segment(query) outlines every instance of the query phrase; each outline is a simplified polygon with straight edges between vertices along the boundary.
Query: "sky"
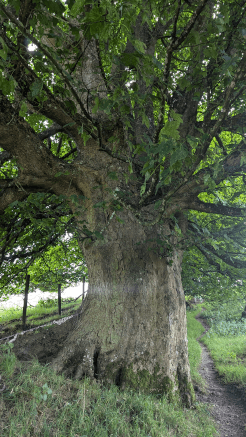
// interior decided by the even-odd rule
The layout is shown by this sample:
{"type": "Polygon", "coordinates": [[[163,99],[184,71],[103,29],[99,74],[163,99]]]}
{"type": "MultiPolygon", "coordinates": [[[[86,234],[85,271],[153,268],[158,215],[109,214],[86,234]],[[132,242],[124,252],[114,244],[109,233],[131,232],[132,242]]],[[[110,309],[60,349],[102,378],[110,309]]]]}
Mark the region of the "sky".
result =
{"type": "MultiPolygon", "coordinates": [[[[57,292],[50,293],[48,292],[43,292],[39,290],[38,291],[31,293],[29,293],[28,298],[28,304],[34,306],[37,304],[40,299],[47,300],[45,299],[52,298],[57,298],[57,292]]],[[[22,308],[23,306],[23,301],[24,295],[23,294],[19,295],[11,295],[8,301],[1,301],[1,298],[0,301],[0,309],[4,309],[12,307],[18,307],[22,308]]],[[[83,290],[83,284],[81,283],[74,287],[70,287],[64,290],[62,294],[62,298],[66,298],[71,297],[75,298],[81,295],[83,290]]],[[[88,283],[85,283],[85,291],[87,291],[88,287],[88,283]]]]}

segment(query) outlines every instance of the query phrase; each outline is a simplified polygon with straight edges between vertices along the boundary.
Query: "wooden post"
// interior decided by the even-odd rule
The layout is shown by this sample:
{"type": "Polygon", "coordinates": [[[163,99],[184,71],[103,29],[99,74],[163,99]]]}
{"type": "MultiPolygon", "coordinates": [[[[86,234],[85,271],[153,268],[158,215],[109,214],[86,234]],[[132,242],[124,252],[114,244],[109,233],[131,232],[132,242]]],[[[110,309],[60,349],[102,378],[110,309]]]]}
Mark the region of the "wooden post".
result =
{"type": "Polygon", "coordinates": [[[61,315],[61,284],[58,284],[58,314],[61,315]]]}
{"type": "Polygon", "coordinates": [[[27,307],[28,295],[30,279],[30,275],[27,274],[26,277],[25,292],[23,308],[22,325],[23,331],[27,330],[26,329],[26,313],[27,307]]]}
{"type": "Polygon", "coordinates": [[[82,302],[84,300],[85,292],[85,276],[83,276],[83,289],[82,298],[82,302]]]}

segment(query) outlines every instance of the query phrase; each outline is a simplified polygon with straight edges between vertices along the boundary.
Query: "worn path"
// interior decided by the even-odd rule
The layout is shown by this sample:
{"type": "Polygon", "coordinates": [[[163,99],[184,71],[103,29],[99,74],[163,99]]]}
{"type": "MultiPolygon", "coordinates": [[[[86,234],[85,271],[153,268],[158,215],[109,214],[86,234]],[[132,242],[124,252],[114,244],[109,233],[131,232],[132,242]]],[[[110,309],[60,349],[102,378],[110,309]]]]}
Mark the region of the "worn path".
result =
{"type": "MultiPolygon", "coordinates": [[[[221,437],[246,437],[246,433],[245,429],[246,425],[246,394],[245,389],[238,388],[235,384],[225,384],[219,376],[216,370],[207,348],[201,341],[200,343],[202,350],[202,359],[199,372],[205,380],[207,384],[207,390],[206,394],[198,392],[197,396],[197,400],[213,406],[213,410],[212,414],[218,424],[218,427],[221,437]]],[[[197,319],[204,327],[206,331],[202,335],[198,340],[208,331],[209,327],[207,323],[203,319],[198,316],[197,319]]]]}

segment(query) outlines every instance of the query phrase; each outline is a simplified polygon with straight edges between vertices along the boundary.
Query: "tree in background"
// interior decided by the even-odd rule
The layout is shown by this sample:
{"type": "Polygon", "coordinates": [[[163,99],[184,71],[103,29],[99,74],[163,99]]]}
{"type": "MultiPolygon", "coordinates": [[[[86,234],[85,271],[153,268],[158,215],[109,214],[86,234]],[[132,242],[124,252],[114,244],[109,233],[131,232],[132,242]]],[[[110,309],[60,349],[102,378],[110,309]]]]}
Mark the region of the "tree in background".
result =
{"type": "Polygon", "coordinates": [[[8,260],[8,250],[18,251],[20,234],[11,241],[12,214],[15,209],[24,208],[40,196],[41,214],[34,207],[28,207],[29,221],[23,223],[25,236],[28,229],[41,229],[48,211],[56,211],[59,219],[51,233],[39,231],[36,238],[42,247],[55,237],[57,225],[59,235],[65,235],[66,225],[71,226],[85,259],[90,279],[90,285],[77,328],[69,334],[63,349],[53,363],[55,369],[79,379],[86,375],[108,384],[176,395],[187,405],[191,404],[193,395],[188,358],[184,293],[181,280],[181,263],[184,249],[193,244],[204,257],[218,263],[215,253],[227,264],[229,258],[240,260],[236,266],[244,267],[244,255],[241,249],[226,257],[226,244],[219,225],[202,224],[208,214],[220,221],[222,216],[229,219],[222,224],[230,228],[232,221],[238,232],[245,219],[245,136],[246,41],[245,1],[222,1],[194,0],[112,2],[108,0],[99,1],[15,0],[10,2],[1,0],[1,98],[0,102],[1,230],[6,264],[8,260]]]}
{"type": "Polygon", "coordinates": [[[34,195],[29,195],[28,200],[22,203],[14,202],[0,219],[0,226],[2,242],[1,252],[0,293],[1,299],[10,294],[23,293],[25,286],[25,278],[27,271],[30,276],[30,292],[38,288],[42,291],[57,291],[58,283],[63,288],[74,285],[82,281],[83,276],[87,276],[87,268],[75,235],[70,233],[73,219],[67,208],[67,216],[62,202],[58,202],[54,195],[48,196],[42,193],[38,193],[34,195]]]}

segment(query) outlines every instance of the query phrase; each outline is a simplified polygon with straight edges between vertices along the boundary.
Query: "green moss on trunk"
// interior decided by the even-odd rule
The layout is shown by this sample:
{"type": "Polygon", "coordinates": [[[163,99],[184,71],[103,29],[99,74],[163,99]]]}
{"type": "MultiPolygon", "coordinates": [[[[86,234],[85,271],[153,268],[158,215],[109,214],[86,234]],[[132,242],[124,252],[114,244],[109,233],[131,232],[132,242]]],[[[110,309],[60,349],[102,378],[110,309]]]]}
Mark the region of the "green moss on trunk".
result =
{"type": "Polygon", "coordinates": [[[175,378],[176,384],[167,376],[162,376],[165,374],[164,369],[160,369],[159,365],[156,365],[152,374],[145,369],[134,371],[132,363],[130,366],[123,366],[119,368],[119,363],[113,363],[108,365],[105,373],[105,380],[109,383],[114,383],[121,388],[124,389],[138,390],[143,393],[153,393],[161,395],[165,395],[170,402],[182,402],[185,406],[190,407],[195,400],[195,395],[193,387],[186,377],[180,378],[180,372],[177,372],[175,378]],[[114,370],[116,366],[117,370],[114,370]]]}

